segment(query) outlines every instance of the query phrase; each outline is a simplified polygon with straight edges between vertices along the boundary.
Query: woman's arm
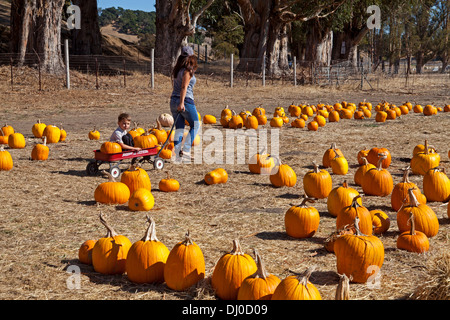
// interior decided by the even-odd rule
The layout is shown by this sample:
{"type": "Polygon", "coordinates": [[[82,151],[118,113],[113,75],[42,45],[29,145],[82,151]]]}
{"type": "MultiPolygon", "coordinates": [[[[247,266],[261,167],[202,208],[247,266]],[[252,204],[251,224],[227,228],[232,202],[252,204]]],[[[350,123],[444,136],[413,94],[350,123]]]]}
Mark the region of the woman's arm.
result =
{"type": "Polygon", "coordinates": [[[191,79],[191,76],[189,72],[185,71],[183,73],[181,88],[180,95],[180,103],[177,109],[179,111],[183,112],[185,111],[184,100],[186,96],[188,86],[191,79]]]}

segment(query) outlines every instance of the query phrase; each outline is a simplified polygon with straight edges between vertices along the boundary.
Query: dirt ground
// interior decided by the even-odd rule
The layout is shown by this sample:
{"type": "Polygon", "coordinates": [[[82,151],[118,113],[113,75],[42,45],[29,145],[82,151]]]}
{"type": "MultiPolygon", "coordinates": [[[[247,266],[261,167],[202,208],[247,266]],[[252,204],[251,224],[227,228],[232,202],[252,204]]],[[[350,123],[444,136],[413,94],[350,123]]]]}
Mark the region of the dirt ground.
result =
{"type": "MultiPolygon", "coordinates": [[[[47,80],[42,92],[33,87],[17,85],[12,91],[6,76],[0,84],[0,124],[9,124],[26,137],[26,149],[8,149],[14,160],[14,169],[0,172],[1,181],[0,240],[4,244],[0,254],[0,300],[101,300],[106,299],[147,300],[216,300],[209,281],[216,261],[232,248],[232,239],[239,239],[244,251],[252,255],[254,248],[258,250],[268,271],[283,279],[294,272],[301,272],[312,266],[316,268],[310,280],[318,289],[323,299],[332,300],[339,280],[336,268],[336,257],[323,248],[323,242],[335,228],[335,219],[327,211],[326,199],[318,200],[314,205],[320,213],[320,225],[317,233],[310,239],[293,239],[285,234],[284,213],[304,195],[302,179],[314,161],[321,163],[323,153],[335,142],[349,161],[350,169],[346,176],[332,175],[334,188],[346,180],[361,193],[361,188],[354,185],[353,176],[357,168],[356,154],[362,148],[387,147],[393,156],[389,169],[396,184],[402,178],[401,169],[408,165],[414,146],[428,139],[441,155],[441,165],[450,173],[448,129],[450,125],[450,112],[430,117],[412,113],[382,124],[376,123],[374,119],[352,120],[330,123],[316,132],[284,126],[280,132],[280,158],[297,173],[297,185],[292,188],[273,188],[268,177],[250,174],[247,164],[175,164],[167,162],[163,171],[154,170],[148,162],[143,165],[151,179],[155,205],[148,213],[155,219],[158,239],[170,249],[183,238],[188,230],[203,252],[206,265],[206,278],[197,286],[182,292],[171,291],[166,285],[138,285],[129,281],[126,276],[107,276],[94,272],[93,268],[78,262],[78,249],[85,240],[101,238],[107,233],[97,217],[102,211],[116,231],[135,242],[143,237],[146,227],[145,212],[133,212],[125,205],[112,206],[96,204],[93,191],[106,178],[86,175],[86,166],[102,142],[107,140],[116,126],[118,113],[127,112],[146,129],[153,126],[158,115],[168,110],[171,87],[167,78],[158,75],[154,91],[148,87],[148,78],[136,77],[128,79],[127,88],[76,89],[68,90],[47,80]],[[39,141],[31,134],[31,127],[38,119],[47,124],[62,126],[68,133],[66,141],[50,145],[50,156],[46,162],[30,161],[31,148],[39,141]],[[203,180],[206,173],[218,167],[224,167],[229,175],[228,183],[219,185],[206,185],[203,180]],[[166,170],[181,183],[178,193],[163,193],[158,190],[158,183],[166,174],[166,170]],[[82,273],[79,289],[71,289],[67,282],[72,274],[67,272],[70,265],[78,265],[82,273]],[[87,133],[95,127],[102,133],[100,141],[89,141],[87,133]]],[[[414,87],[405,90],[402,79],[383,80],[378,90],[358,90],[356,84],[340,88],[284,85],[277,83],[263,87],[256,82],[247,87],[238,81],[233,89],[222,82],[217,82],[199,74],[195,92],[196,101],[200,115],[211,114],[217,117],[226,105],[238,112],[262,105],[270,116],[278,105],[286,108],[292,103],[331,103],[345,101],[357,103],[365,99],[374,105],[383,100],[399,105],[405,101],[442,106],[450,103],[450,81],[415,80],[414,87]]],[[[440,232],[430,240],[430,251],[424,254],[410,253],[396,249],[396,240],[399,234],[396,222],[396,214],[390,207],[390,197],[373,197],[365,196],[362,203],[370,209],[382,209],[389,215],[391,222],[389,230],[379,237],[385,246],[385,258],[378,287],[370,288],[364,284],[350,284],[350,298],[360,300],[384,300],[407,299],[425,278],[428,263],[448,251],[450,225],[446,206],[437,202],[428,203],[439,219],[440,232]]],[[[409,178],[422,189],[422,177],[413,175],[409,178]]],[[[203,125],[203,130],[210,128],[227,131],[218,125],[203,125]]],[[[126,169],[128,161],[121,168],[126,169]]]]}

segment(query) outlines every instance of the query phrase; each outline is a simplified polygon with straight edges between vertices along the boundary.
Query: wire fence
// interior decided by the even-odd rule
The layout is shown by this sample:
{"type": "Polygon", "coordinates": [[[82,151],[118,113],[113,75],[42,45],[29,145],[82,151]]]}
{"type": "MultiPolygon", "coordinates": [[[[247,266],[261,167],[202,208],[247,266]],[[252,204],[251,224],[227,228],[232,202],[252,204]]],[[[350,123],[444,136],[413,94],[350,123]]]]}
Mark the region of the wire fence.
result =
{"type": "MultiPolygon", "coordinates": [[[[269,72],[267,58],[257,59],[240,59],[234,55],[226,56],[216,60],[208,56],[206,47],[200,54],[196,50],[199,60],[199,66],[197,73],[204,78],[208,86],[208,81],[215,81],[221,83],[225,86],[241,86],[292,85],[340,86],[349,84],[354,87],[378,89],[380,80],[384,78],[394,78],[405,79],[405,86],[409,85],[407,79],[415,74],[406,72],[409,68],[404,60],[394,68],[390,65],[374,66],[368,59],[359,61],[356,65],[348,61],[332,61],[329,66],[318,65],[313,62],[294,59],[289,61],[287,67],[279,72],[269,72]]],[[[170,70],[170,66],[165,61],[142,55],[137,56],[119,55],[69,55],[63,58],[63,63],[70,64],[66,74],[56,75],[50,75],[41,71],[40,62],[44,56],[37,54],[27,54],[22,58],[17,54],[7,54],[0,54],[0,63],[3,67],[0,72],[0,82],[9,83],[12,90],[25,87],[33,87],[40,90],[47,89],[59,89],[63,87],[86,89],[105,89],[135,87],[157,89],[155,66],[158,70],[165,69],[170,70]],[[138,82],[132,80],[139,76],[138,82]]],[[[430,77],[441,78],[444,83],[450,79],[450,69],[442,74],[438,64],[431,64],[423,68],[423,73],[430,77]]],[[[413,67],[409,69],[414,71],[413,67]]]]}

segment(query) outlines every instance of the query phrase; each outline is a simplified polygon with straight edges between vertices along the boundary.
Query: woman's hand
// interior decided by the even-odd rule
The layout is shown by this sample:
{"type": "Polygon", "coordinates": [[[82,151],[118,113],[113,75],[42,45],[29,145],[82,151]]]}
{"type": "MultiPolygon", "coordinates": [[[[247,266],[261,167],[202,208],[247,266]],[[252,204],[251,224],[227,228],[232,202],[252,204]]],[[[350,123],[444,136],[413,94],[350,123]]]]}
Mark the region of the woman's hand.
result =
{"type": "Polygon", "coordinates": [[[179,112],[183,112],[185,111],[185,107],[184,102],[181,102],[178,107],[177,109],[179,112]]]}

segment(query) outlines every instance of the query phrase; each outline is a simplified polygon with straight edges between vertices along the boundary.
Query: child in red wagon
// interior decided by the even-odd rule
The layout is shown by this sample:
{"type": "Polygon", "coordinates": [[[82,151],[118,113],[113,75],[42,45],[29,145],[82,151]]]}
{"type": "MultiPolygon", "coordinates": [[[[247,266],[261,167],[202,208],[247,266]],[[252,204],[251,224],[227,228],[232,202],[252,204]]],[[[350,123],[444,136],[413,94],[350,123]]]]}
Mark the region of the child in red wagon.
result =
{"type": "Polygon", "coordinates": [[[118,116],[118,127],[112,134],[109,141],[118,143],[122,148],[124,150],[131,150],[138,151],[142,149],[134,146],[133,137],[126,131],[130,128],[131,122],[131,117],[127,113],[123,113],[118,116]]]}

